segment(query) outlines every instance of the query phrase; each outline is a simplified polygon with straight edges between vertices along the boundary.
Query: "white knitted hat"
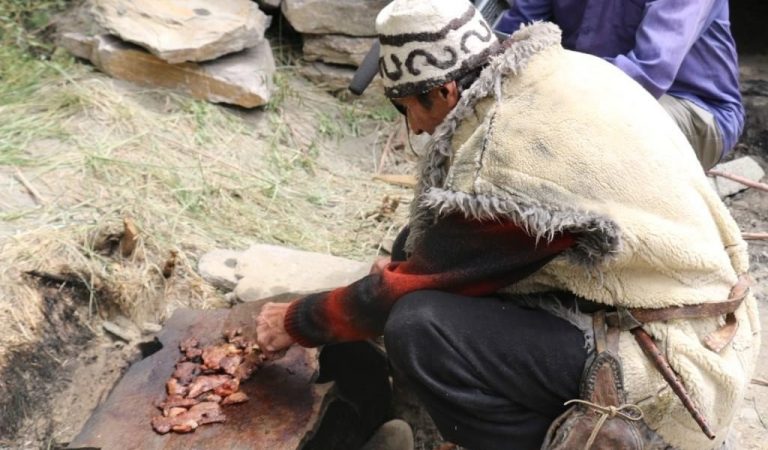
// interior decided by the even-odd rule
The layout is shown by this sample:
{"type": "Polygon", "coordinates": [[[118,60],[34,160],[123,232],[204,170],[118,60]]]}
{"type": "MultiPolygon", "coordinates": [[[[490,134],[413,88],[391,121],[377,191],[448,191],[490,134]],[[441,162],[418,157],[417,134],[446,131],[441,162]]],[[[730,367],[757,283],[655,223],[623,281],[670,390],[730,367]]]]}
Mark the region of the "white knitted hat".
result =
{"type": "Polygon", "coordinates": [[[379,35],[380,45],[379,72],[383,80],[386,96],[396,98],[423,93],[446,82],[457,78],[486,62],[499,43],[496,37],[477,9],[467,0],[394,0],[380,11],[376,20],[376,30],[379,35]]]}

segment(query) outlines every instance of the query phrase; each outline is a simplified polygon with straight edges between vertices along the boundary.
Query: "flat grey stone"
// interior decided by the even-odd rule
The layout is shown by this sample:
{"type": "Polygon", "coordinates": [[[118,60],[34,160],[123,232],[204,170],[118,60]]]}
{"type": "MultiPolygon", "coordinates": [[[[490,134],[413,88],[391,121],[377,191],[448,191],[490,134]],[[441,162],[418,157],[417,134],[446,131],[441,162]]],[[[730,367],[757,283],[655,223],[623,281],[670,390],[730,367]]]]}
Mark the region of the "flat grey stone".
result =
{"type": "Polygon", "coordinates": [[[114,36],[105,34],[93,36],[76,32],[65,31],[59,36],[58,44],[78,57],[88,59],[100,70],[116,78],[133,82],[141,85],[174,89],[196,98],[213,102],[232,104],[250,108],[263,105],[269,101],[273,88],[273,76],[276,69],[271,48],[267,41],[263,40],[253,47],[243,51],[221,57],[213,61],[195,63],[171,64],[134,45],[122,41],[114,36]]]}
{"type": "MultiPolygon", "coordinates": [[[[726,173],[739,176],[754,181],[759,182],[765,174],[764,170],[761,167],[753,158],[746,156],[728,162],[716,165],[713,169],[726,173]]],[[[714,177],[716,189],[721,198],[727,197],[749,188],[740,183],[721,177],[714,177]]]]}
{"type": "Polygon", "coordinates": [[[309,61],[320,61],[328,63],[352,66],[356,67],[360,65],[372,46],[376,39],[365,37],[354,37],[339,35],[315,35],[305,34],[303,37],[303,54],[305,59],[309,61]]]}
{"type": "Polygon", "coordinates": [[[103,321],[102,326],[106,331],[124,341],[128,343],[136,341],[140,338],[141,333],[133,326],[127,326],[124,322],[119,324],[115,322],[109,321],[103,321]]]}
{"type": "Polygon", "coordinates": [[[256,4],[248,0],[221,0],[213,2],[206,0],[90,0],[93,4],[92,13],[99,24],[126,41],[134,43],[146,49],[159,58],[170,63],[194,62],[207,61],[257,45],[263,40],[265,30],[269,27],[271,18],[259,10],[256,4]]]}
{"type": "Polygon", "coordinates": [[[216,249],[205,254],[201,257],[198,263],[198,271],[202,278],[216,287],[226,291],[233,291],[239,279],[234,275],[237,264],[241,252],[232,250],[216,249]]]}
{"type": "Polygon", "coordinates": [[[414,450],[414,437],[411,427],[404,421],[400,419],[393,419],[380,426],[369,440],[362,446],[360,450],[414,450]]]}
{"type": "Polygon", "coordinates": [[[376,17],[383,7],[388,4],[391,0],[283,0],[281,7],[282,12],[291,25],[300,32],[315,34],[342,34],[352,36],[376,36],[375,25],[376,17]]]}
{"type": "Polygon", "coordinates": [[[162,325],[152,322],[143,322],[141,326],[141,329],[144,334],[154,334],[159,333],[162,329],[162,325]]]}
{"type": "Polygon", "coordinates": [[[253,301],[289,292],[304,293],[331,289],[349,284],[368,274],[371,264],[325,254],[309,252],[277,246],[258,244],[251,247],[239,256],[235,275],[240,278],[234,292],[241,301],[253,301]]]}

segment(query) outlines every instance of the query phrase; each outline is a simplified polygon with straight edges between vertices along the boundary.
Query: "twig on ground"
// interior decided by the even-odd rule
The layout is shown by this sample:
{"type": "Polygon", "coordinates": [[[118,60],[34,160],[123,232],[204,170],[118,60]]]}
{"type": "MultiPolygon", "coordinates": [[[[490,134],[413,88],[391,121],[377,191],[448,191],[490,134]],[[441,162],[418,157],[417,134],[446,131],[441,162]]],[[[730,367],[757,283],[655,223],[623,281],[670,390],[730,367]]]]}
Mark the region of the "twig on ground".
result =
{"type": "Polygon", "coordinates": [[[742,238],[746,240],[768,240],[768,232],[760,232],[756,233],[750,232],[745,232],[743,233],[742,234],[742,238]]]}
{"type": "Polygon", "coordinates": [[[753,406],[759,421],[763,427],[764,429],[768,429],[768,426],[761,415],[756,403],[756,399],[754,397],[752,400],[753,406]]]}
{"type": "Polygon", "coordinates": [[[77,277],[73,276],[59,275],[36,270],[25,271],[26,274],[40,279],[45,282],[50,283],[63,285],[64,284],[68,284],[84,288],[91,291],[91,287],[83,280],[77,277]]]}
{"type": "Polygon", "coordinates": [[[121,255],[125,258],[131,257],[136,247],[139,233],[132,219],[128,217],[123,218],[124,232],[120,240],[121,255]]]}
{"type": "Polygon", "coordinates": [[[33,198],[38,205],[46,205],[47,201],[31,184],[21,172],[17,167],[14,167],[15,171],[15,178],[23,185],[33,198]]]}
{"type": "Polygon", "coordinates": [[[386,174],[376,175],[372,179],[382,181],[389,184],[410,188],[416,186],[417,182],[416,178],[411,175],[386,174]]]}
{"type": "Polygon", "coordinates": [[[709,170],[707,173],[712,176],[717,176],[731,180],[749,187],[757,189],[763,191],[768,192],[768,184],[758,182],[736,175],[731,174],[717,170],[709,170]]]}
{"type": "Polygon", "coordinates": [[[753,378],[751,381],[752,384],[768,387],[768,380],[766,380],[759,378],[753,378]]]}
{"type": "Polygon", "coordinates": [[[383,168],[386,158],[389,154],[391,150],[392,141],[399,130],[399,126],[396,126],[389,135],[383,147],[381,156],[378,165],[376,169],[376,174],[380,174],[383,168]]]}

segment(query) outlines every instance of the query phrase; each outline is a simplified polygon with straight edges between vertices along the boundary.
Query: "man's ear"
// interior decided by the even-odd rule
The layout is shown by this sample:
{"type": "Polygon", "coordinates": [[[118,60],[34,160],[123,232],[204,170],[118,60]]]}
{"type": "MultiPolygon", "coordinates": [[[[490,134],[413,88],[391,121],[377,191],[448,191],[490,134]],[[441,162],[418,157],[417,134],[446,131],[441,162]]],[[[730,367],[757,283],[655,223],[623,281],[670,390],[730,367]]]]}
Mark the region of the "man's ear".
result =
{"type": "Polygon", "coordinates": [[[451,107],[455,106],[456,103],[458,103],[459,97],[458,87],[456,81],[452,80],[444,84],[439,88],[438,93],[442,100],[446,102],[451,107]]]}

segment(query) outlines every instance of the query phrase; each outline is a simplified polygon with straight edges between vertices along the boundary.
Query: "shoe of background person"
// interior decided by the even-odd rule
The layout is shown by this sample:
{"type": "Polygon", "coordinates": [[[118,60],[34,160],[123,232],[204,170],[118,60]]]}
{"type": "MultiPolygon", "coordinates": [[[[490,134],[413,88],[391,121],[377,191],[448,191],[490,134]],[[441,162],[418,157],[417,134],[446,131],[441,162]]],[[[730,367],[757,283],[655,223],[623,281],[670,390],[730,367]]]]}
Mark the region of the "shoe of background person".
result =
{"type": "Polygon", "coordinates": [[[405,421],[398,419],[393,419],[381,425],[367,442],[362,446],[360,450],[414,450],[414,439],[412,429],[405,421]]]}

